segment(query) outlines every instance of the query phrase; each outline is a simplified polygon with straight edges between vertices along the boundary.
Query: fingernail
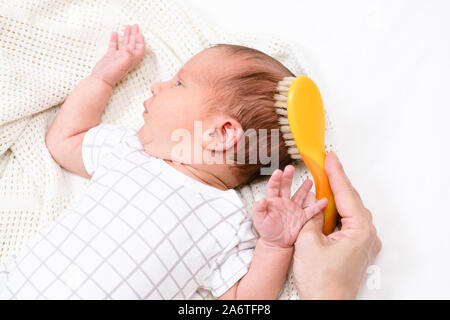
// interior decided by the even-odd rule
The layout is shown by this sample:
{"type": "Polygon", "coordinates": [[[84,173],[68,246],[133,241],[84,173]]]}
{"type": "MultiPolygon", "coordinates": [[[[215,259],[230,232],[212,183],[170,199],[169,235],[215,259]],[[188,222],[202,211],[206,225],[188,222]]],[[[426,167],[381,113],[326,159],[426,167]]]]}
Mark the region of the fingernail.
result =
{"type": "Polygon", "coordinates": [[[292,171],[293,167],[294,166],[289,165],[287,166],[286,166],[284,170],[284,174],[286,174],[286,172],[292,171]]]}

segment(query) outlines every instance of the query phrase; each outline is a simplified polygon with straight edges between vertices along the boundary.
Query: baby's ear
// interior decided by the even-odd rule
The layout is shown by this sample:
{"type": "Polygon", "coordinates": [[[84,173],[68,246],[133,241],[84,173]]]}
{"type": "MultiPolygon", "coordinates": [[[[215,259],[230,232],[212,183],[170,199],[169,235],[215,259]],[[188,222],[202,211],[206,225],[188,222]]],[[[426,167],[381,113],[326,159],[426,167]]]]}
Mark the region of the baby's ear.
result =
{"type": "Polygon", "coordinates": [[[229,149],[233,147],[242,136],[243,135],[243,131],[242,127],[239,122],[232,118],[228,118],[221,121],[214,126],[206,130],[203,135],[203,148],[207,150],[213,151],[219,151],[224,152],[229,149]]]}

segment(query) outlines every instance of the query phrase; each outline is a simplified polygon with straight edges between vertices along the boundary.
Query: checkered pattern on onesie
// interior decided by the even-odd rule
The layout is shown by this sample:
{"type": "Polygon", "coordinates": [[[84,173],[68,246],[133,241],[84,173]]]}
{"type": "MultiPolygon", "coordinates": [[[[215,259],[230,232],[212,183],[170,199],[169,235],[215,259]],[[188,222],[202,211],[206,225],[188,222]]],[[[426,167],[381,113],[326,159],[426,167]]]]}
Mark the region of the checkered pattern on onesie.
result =
{"type": "Polygon", "coordinates": [[[200,291],[208,288],[216,298],[224,293],[248,271],[257,239],[242,201],[234,189],[223,191],[200,182],[180,172],[161,159],[153,157],[145,152],[136,131],[119,125],[101,124],[87,131],[82,144],[82,157],[86,170],[92,177],[85,192],[75,204],[66,210],[53,222],[38,232],[20,252],[5,262],[0,271],[4,279],[0,294],[1,299],[197,299],[200,291]]]}

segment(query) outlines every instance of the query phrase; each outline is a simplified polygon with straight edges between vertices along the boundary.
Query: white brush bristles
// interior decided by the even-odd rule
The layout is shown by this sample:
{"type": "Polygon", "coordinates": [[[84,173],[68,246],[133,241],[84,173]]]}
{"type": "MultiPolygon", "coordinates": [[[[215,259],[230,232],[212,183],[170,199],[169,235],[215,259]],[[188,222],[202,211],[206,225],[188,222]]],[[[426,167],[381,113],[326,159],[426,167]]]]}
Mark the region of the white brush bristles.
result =
{"type": "Polygon", "coordinates": [[[302,158],[295,143],[289,124],[287,116],[287,100],[289,88],[295,78],[296,77],[285,77],[280,81],[278,82],[277,89],[278,93],[274,95],[275,103],[275,110],[278,116],[278,121],[280,125],[280,128],[285,145],[288,147],[288,153],[293,160],[298,160],[302,158]]]}

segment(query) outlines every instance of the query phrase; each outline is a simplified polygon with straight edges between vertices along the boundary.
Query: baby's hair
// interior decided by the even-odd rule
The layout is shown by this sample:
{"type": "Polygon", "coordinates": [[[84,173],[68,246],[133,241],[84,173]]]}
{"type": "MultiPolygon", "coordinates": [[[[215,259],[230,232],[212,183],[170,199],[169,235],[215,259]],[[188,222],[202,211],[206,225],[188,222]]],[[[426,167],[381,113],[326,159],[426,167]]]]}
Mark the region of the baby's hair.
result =
{"type": "MultiPolygon", "coordinates": [[[[267,153],[267,157],[272,158],[272,152],[278,152],[279,166],[282,169],[292,161],[280,132],[278,141],[271,142],[271,129],[280,129],[277,114],[274,107],[275,101],[273,96],[277,93],[276,86],[283,77],[295,75],[278,61],[270,56],[258,50],[244,46],[224,44],[217,44],[211,48],[223,50],[229,57],[241,59],[247,62],[246,66],[221,77],[215,82],[213,100],[209,103],[211,112],[225,112],[236,119],[241,125],[244,133],[248,130],[256,135],[256,139],[260,144],[263,139],[259,134],[259,129],[264,129],[267,133],[267,153]]],[[[240,151],[235,147],[234,157],[235,165],[231,169],[239,177],[243,179],[240,185],[249,183],[260,175],[261,168],[270,167],[271,163],[265,164],[261,163],[259,152],[254,153],[258,156],[256,163],[249,163],[249,150],[257,147],[250,144],[252,139],[248,138],[248,144],[245,140],[245,152],[240,151]],[[239,151],[245,154],[245,163],[237,162],[237,155],[239,151]]]]}

